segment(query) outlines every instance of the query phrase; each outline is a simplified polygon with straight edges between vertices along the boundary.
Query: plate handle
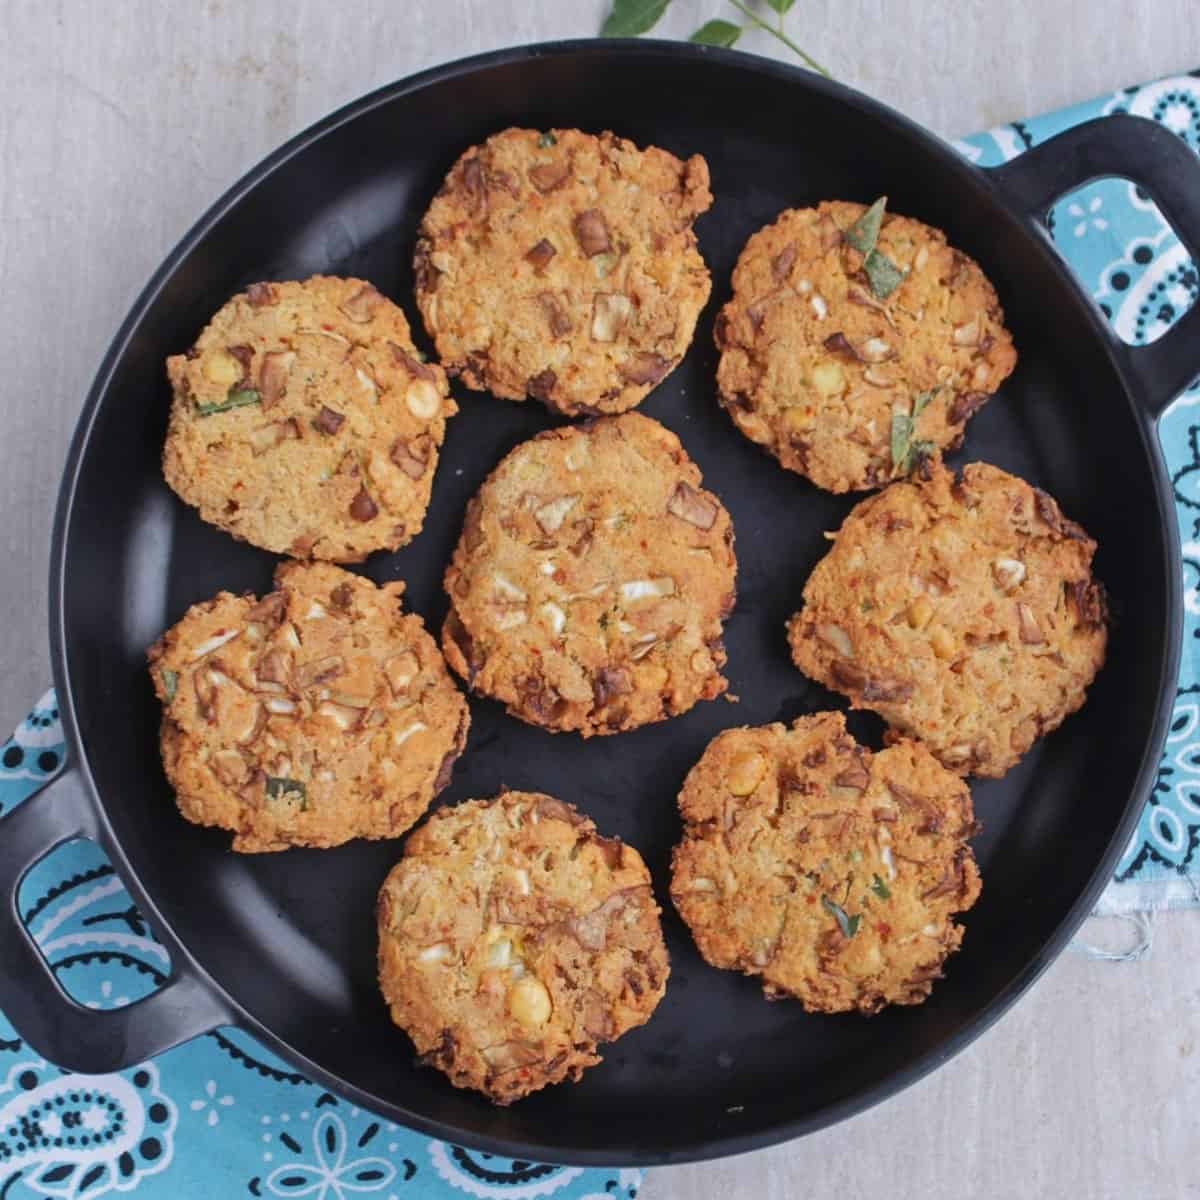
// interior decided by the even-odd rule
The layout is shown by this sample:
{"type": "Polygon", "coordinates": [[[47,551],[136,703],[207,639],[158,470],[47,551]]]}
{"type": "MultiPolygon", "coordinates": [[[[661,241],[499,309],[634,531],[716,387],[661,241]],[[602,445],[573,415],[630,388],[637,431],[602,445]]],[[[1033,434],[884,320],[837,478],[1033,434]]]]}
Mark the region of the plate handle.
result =
{"type": "Polygon", "coordinates": [[[0,820],[0,1007],[28,1044],[55,1064],[86,1074],[105,1073],[133,1065],[229,1021],[231,1015],[199,978],[172,957],[172,973],[160,990],[118,1010],[94,1010],[78,1003],[64,991],[21,918],[18,903],[19,886],[30,869],[61,843],[80,837],[95,837],[96,818],[79,772],[69,767],[0,820]]]}
{"type": "MultiPolygon", "coordinates": [[[[988,171],[1012,204],[1040,226],[1045,234],[1048,210],[1062,196],[1095,179],[1116,176],[1128,178],[1151,195],[1195,263],[1200,263],[1200,159],[1181,138],[1160,124],[1145,118],[1119,114],[1086,121],[1026,150],[1016,158],[988,171]]],[[[1136,400],[1153,420],[1200,375],[1200,306],[1197,302],[1160,339],[1145,345],[1118,344],[1118,354],[1136,400]]]]}

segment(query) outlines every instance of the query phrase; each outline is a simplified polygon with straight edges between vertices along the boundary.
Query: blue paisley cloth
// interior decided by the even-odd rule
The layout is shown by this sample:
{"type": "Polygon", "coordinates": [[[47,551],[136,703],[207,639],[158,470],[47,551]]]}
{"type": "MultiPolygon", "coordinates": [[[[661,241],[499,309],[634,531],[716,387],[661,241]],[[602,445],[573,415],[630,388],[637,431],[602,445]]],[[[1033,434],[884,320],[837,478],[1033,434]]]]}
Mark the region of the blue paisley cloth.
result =
{"type": "MultiPolygon", "coordinates": [[[[38,1056],[0,1014],[0,1200],[71,1199],[135,1192],[138,1200],[257,1197],[321,1200],[536,1200],[635,1200],[644,1180],[639,1170],[560,1167],[491,1156],[413,1133],[321,1089],[239,1030],[220,1029],[125,1071],[93,1077],[64,1072],[38,1056]]],[[[1200,386],[1194,384],[1163,416],[1159,430],[1174,484],[1184,563],[1185,645],[1174,715],[1154,789],[1098,911],[1125,913],[1200,902],[1200,486],[1200,386]]],[[[170,971],[168,958],[97,845],[81,840],[58,849],[29,872],[17,897],[21,912],[62,985],[77,1001],[98,1009],[121,1007],[156,989],[170,971]]],[[[1149,198],[1128,181],[1104,180],[1061,200],[1052,213],[1056,243],[1126,341],[1153,341],[1187,309],[1200,291],[1196,268],[1149,198]]],[[[963,154],[980,165],[996,165],[1080,121],[1124,111],[1160,121],[1200,153],[1200,71],[1120,91],[1108,97],[973,136],[956,143],[963,154]]],[[[61,769],[65,746],[52,690],[0,750],[0,814],[13,808],[61,769]]]]}

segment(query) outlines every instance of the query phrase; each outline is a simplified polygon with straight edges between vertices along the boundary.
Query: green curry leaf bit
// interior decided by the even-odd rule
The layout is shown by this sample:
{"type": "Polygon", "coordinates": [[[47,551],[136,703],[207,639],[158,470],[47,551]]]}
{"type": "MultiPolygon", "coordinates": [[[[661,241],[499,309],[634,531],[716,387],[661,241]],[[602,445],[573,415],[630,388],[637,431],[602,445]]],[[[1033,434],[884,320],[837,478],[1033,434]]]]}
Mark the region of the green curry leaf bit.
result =
{"type": "Polygon", "coordinates": [[[886,299],[899,285],[905,277],[905,272],[896,266],[887,256],[877,249],[872,249],[865,257],[863,267],[871,290],[878,299],[886,299]]]}
{"type": "Polygon", "coordinates": [[[939,389],[940,385],[915,395],[912,402],[912,409],[910,415],[898,410],[893,410],[890,446],[894,475],[906,475],[935,449],[933,442],[923,439],[914,439],[917,419],[939,389]]]}
{"type": "Polygon", "coordinates": [[[768,7],[781,16],[786,15],[793,6],[795,0],[767,0],[768,7]]]}
{"type": "Polygon", "coordinates": [[[197,403],[196,410],[198,415],[205,416],[238,408],[261,403],[261,398],[259,392],[251,388],[242,388],[235,385],[229,391],[225,400],[213,404],[197,403]]]}
{"type": "Polygon", "coordinates": [[[601,35],[611,37],[628,37],[640,35],[653,29],[668,7],[669,0],[614,0],[612,10],[602,26],[601,35]]]}
{"type": "Polygon", "coordinates": [[[863,269],[872,292],[877,298],[884,299],[903,281],[905,274],[877,246],[878,239],[888,199],[884,196],[877,199],[854,223],[843,232],[843,238],[848,244],[864,256],[863,269]]]}
{"type": "Polygon", "coordinates": [[[161,677],[165,699],[168,704],[172,702],[176,693],[178,681],[178,672],[164,667],[161,672],[161,677]]]}
{"type": "Polygon", "coordinates": [[[856,221],[843,232],[843,238],[851,246],[865,256],[870,254],[875,248],[880,230],[887,200],[885,195],[875,201],[856,221]]]}
{"type": "Polygon", "coordinates": [[[923,392],[918,393],[914,396],[912,410],[912,418],[914,422],[920,414],[940,389],[942,385],[939,384],[934,387],[923,392]]]}
{"type": "Polygon", "coordinates": [[[893,411],[891,435],[891,448],[893,464],[893,474],[897,477],[907,476],[924,460],[934,452],[935,446],[931,440],[913,438],[913,420],[910,415],[893,411]]]}
{"type": "Polygon", "coordinates": [[[292,793],[297,794],[300,801],[300,809],[305,812],[308,807],[308,801],[305,783],[286,777],[279,777],[267,776],[265,783],[265,796],[269,799],[281,799],[292,793]]]}
{"type": "Polygon", "coordinates": [[[840,905],[823,895],[821,899],[823,905],[835,918],[843,936],[848,939],[853,938],[857,932],[861,919],[860,915],[849,916],[840,905]]]}
{"type": "Polygon", "coordinates": [[[909,460],[914,424],[912,416],[899,410],[893,410],[891,428],[890,448],[894,472],[907,473],[906,464],[909,460]]]}
{"type": "Polygon", "coordinates": [[[891,892],[887,885],[878,874],[873,874],[872,882],[869,889],[882,899],[889,899],[891,896],[891,892]]]}
{"type": "Polygon", "coordinates": [[[539,148],[549,148],[557,145],[557,138],[553,132],[544,132],[539,135],[538,144],[539,148]]]}
{"type": "Polygon", "coordinates": [[[692,34],[688,40],[693,43],[723,47],[731,47],[737,42],[743,31],[740,26],[721,19],[714,19],[707,22],[692,34]]]}

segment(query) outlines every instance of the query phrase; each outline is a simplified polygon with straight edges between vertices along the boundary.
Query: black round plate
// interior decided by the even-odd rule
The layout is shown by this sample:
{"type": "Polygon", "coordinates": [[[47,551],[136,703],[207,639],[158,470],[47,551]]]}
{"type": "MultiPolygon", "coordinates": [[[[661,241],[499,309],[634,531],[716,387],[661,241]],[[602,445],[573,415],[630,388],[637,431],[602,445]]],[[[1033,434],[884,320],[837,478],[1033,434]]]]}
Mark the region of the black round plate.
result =
{"type": "MultiPolygon", "coordinates": [[[[1090,308],[1025,221],[1007,209],[992,182],[936,139],[866,98],[800,71],[739,54],[663,44],[589,42],[500,53],[436,70],[363,99],[295,140],[249,175],[202,220],[156,277],[114,344],[85,415],[64,497],[56,629],[59,674],[120,868],[169,943],[179,938],[247,1027],[319,1078],[411,1127],[512,1155],[569,1162],[650,1163],[736,1152],[815,1129],[883,1098],[951,1056],[1003,1010],[1062,946],[1104,881],[1149,775],[1172,643],[1171,544],[1162,519],[1161,473],[1090,308]],[[709,160],[716,201],[696,227],[715,287],[689,355],[640,410],[671,427],[734,515],[741,599],[726,629],[732,695],[656,727],[586,742],[522,725],[491,702],[472,700],[472,735],[443,802],[493,794],[503,785],[554,792],[642,850],[653,871],[673,964],[667,995],[649,1024],[616,1042],[579,1085],[552,1088],[503,1111],[414,1065],[410,1041],[391,1025],[375,984],[374,896],[402,845],[398,841],[252,857],[230,854],[227,835],[190,826],[178,816],[155,750],[159,713],[144,670],[143,649],[191,604],[221,590],[268,589],[275,560],[205,525],[167,490],[158,467],[169,399],[162,359],[188,346],[214,309],[249,281],[324,273],[365,275],[415,317],[410,264],[417,222],[448,167],[465,147],[510,124],[607,130],[709,160]],[[1087,705],[1002,781],[975,784],[983,897],[967,918],[966,942],[926,1004],[873,1017],[806,1015],[797,1003],[766,1004],[755,981],[705,966],[667,900],[669,850],[681,831],[674,801],[684,775],[717,731],[842,705],[791,667],[783,630],[808,574],[854,500],[820,492],[741,438],[715,400],[712,321],[745,238],[782,209],[834,197],[868,201],[886,192],[891,208],[941,227],[995,280],[1021,355],[1017,372],[971,426],[961,461],[982,457],[1049,489],[1102,543],[1098,562],[1119,618],[1110,658],[1087,705]]],[[[462,411],[450,424],[425,532],[401,553],[376,555],[362,569],[375,580],[406,579],[409,603],[436,631],[446,610],[440,582],[468,499],[504,452],[554,421],[537,403],[513,404],[456,387],[462,411]]],[[[856,715],[856,734],[878,745],[880,722],[856,715]]]]}

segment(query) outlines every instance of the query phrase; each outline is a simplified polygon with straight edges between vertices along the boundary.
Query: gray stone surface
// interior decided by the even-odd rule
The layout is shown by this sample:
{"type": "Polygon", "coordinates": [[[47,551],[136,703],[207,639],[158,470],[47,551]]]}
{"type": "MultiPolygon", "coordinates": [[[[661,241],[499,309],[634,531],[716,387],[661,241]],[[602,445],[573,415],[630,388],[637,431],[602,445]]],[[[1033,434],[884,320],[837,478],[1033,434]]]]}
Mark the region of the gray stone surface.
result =
{"type": "MultiPolygon", "coordinates": [[[[0,439],[0,726],[16,721],[48,681],[45,627],[47,546],[58,476],[79,405],[105,346],[134,296],[169,247],[225,186],[291,133],[372,87],[446,59],[507,44],[594,33],[604,10],[596,0],[423,0],[334,4],[303,0],[174,4],[145,0],[109,4],[6,0],[0,25],[0,358],[5,368],[0,439]]],[[[1169,1198],[1200,1194],[1196,1183],[1200,961],[1195,952],[1200,916],[1189,912],[1160,918],[1154,952],[1134,965],[1110,965],[1067,954],[997,1028],[937,1074],[882,1107],[802,1142],[722,1162],[653,1172],[644,1191],[645,1200],[825,1197],[856,1199],[1047,1196],[1169,1198]]],[[[1200,65],[1200,29],[1194,0],[1014,0],[1004,5],[965,0],[814,0],[796,6],[787,24],[797,39],[838,76],[949,136],[1078,100],[1126,83],[1200,65]]],[[[708,16],[731,14],[718,0],[676,0],[662,33],[683,37],[708,16]]],[[[759,33],[744,48],[775,55],[778,46],[759,33]]]]}

